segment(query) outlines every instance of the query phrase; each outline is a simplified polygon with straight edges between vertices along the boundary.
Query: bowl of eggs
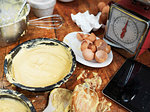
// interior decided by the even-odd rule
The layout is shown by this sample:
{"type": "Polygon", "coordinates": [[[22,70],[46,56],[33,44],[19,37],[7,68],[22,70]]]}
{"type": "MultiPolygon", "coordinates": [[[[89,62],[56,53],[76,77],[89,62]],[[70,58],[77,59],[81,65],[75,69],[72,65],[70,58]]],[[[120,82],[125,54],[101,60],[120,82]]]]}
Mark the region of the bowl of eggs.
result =
{"type": "Polygon", "coordinates": [[[4,89],[0,89],[0,112],[36,112],[36,111],[33,105],[32,104],[24,95],[17,92],[13,90],[4,89]]]}
{"type": "Polygon", "coordinates": [[[62,42],[58,40],[46,38],[36,38],[38,39],[29,40],[19,45],[10,51],[8,55],[6,55],[4,63],[4,70],[7,80],[11,83],[23,89],[31,91],[47,91],[59,86],[65,82],[67,81],[74,71],[76,66],[76,61],[74,53],[70,47],[63,42],[62,42]]]}

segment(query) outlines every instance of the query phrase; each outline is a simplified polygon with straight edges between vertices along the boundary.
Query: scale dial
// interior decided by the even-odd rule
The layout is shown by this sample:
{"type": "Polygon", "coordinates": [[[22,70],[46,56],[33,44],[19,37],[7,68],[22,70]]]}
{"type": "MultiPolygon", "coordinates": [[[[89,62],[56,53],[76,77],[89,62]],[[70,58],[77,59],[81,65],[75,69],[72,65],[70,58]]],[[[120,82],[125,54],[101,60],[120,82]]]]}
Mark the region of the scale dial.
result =
{"type": "Polygon", "coordinates": [[[138,32],[138,30],[136,24],[130,19],[126,17],[122,16],[118,17],[114,20],[113,29],[115,35],[118,39],[124,43],[128,44],[132,43],[137,40],[138,32]]]}
{"type": "Polygon", "coordinates": [[[143,37],[145,37],[147,30],[148,32],[149,23],[145,20],[136,14],[135,14],[131,11],[125,9],[118,5],[113,4],[110,9],[110,11],[108,23],[107,25],[108,25],[107,29],[106,36],[107,39],[112,41],[116,44],[120,46],[124,49],[128,51],[129,53],[134,54],[137,50],[137,49],[144,39],[143,37]]]}

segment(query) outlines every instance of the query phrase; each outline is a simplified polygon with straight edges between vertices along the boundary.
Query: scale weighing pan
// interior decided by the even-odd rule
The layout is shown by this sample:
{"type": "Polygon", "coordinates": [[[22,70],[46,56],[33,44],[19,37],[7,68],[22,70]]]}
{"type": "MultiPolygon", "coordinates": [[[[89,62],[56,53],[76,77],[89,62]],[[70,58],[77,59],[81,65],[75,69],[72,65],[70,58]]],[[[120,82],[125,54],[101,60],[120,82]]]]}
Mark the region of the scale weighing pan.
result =
{"type": "Polygon", "coordinates": [[[128,58],[119,70],[111,80],[108,84],[103,90],[103,94],[105,95],[114,101],[127,109],[127,110],[135,112],[150,112],[150,74],[150,68],[147,66],[140,63],[136,61],[128,58]]]}

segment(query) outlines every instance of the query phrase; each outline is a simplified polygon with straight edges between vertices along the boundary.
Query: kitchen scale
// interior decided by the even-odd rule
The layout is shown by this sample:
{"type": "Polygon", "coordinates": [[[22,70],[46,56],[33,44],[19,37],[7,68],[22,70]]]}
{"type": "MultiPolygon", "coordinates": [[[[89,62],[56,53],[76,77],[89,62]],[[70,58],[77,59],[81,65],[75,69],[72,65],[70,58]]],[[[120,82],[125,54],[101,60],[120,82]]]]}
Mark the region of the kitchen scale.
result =
{"type": "Polygon", "coordinates": [[[141,3],[133,1],[134,0],[122,0],[117,4],[112,4],[110,10],[109,16],[109,20],[107,26],[107,31],[105,37],[106,39],[110,41],[119,47],[113,48],[122,55],[128,58],[131,57],[135,56],[136,54],[139,55],[143,53],[146,49],[150,48],[150,9],[145,9],[143,8],[148,8],[144,5],[141,6],[141,3]]]}
{"type": "Polygon", "coordinates": [[[150,5],[145,4],[138,0],[122,0],[116,4],[112,4],[110,8],[109,19],[107,26],[107,31],[105,37],[105,38],[116,46],[113,49],[123,56],[128,59],[125,62],[108,84],[103,90],[103,94],[105,95],[117,103],[121,105],[130,111],[141,112],[150,112],[150,68],[143,64],[136,61],[136,57],[140,55],[146,50],[150,47],[150,5]]]}

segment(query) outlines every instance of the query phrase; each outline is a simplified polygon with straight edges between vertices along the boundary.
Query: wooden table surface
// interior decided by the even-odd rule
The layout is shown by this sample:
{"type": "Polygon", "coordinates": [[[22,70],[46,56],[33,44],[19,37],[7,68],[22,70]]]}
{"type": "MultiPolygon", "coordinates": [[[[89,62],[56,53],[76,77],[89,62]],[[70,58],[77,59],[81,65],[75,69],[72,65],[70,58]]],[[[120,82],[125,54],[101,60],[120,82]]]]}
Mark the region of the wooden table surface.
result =
{"type": "MultiPolygon", "coordinates": [[[[61,41],[63,41],[63,38],[69,33],[77,31],[82,31],[77,26],[71,19],[70,14],[71,16],[71,13],[75,14],[79,12],[84,12],[88,10],[89,10],[89,12],[95,15],[98,13],[98,9],[97,4],[101,1],[107,2],[108,4],[109,0],[73,0],[75,1],[69,3],[65,3],[57,1],[54,11],[55,14],[58,14],[62,16],[64,20],[63,26],[59,29],[55,30],[51,29],[51,30],[42,29],[31,26],[28,26],[28,30],[26,34],[22,39],[15,43],[11,45],[6,47],[0,48],[0,88],[12,89],[17,91],[25,95],[33,104],[37,112],[42,112],[47,105],[48,97],[50,91],[44,92],[32,92],[24,90],[21,89],[15,86],[8,82],[5,76],[3,68],[5,55],[7,55],[12,48],[25,41],[36,38],[43,37],[52,38],[56,38],[61,41]]],[[[77,81],[77,77],[81,74],[83,70],[88,74],[86,78],[91,77],[92,73],[92,72],[96,72],[102,79],[102,84],[99,90],[97,90],[99,97],[102,97],[103,95],[101,92],[103,88],[107,85],[110,80],[125,61],[126,59],[113,50],[112,49],[113,55],[113,60],[110,65],[107,66],[102,68],[96,68],[88,67],[77,62],[77,66],[74,72],[67,82],[60,87],[63,87],[69,89],[73,91],[74,87],[78,84],[84,83],[84,79],[78,80],[77,81]]],[[[146,57],[150,56],[150,52],[147,50],[146,52],[137,58],[138,61],[143,63],[144,64],[150,66],[150,57],[149,59],[146,57]]],[[[111,110],[113,112],[126,112],[127,110],[110,100],[105,97],[106,99],[112,103],[111,110]]],[[[103,37],[103,32],[101,31],[96,31],[98,32],[93,32],[99,37],[103,37]]],[[[29,19],[31,19],[36,18],[33,13],[31,8],[31,11],[29,15],[29,19]]],[[[115,3],[118,0],[114,0],[115,3]]]]}

